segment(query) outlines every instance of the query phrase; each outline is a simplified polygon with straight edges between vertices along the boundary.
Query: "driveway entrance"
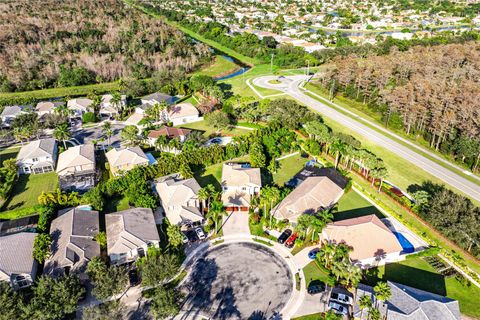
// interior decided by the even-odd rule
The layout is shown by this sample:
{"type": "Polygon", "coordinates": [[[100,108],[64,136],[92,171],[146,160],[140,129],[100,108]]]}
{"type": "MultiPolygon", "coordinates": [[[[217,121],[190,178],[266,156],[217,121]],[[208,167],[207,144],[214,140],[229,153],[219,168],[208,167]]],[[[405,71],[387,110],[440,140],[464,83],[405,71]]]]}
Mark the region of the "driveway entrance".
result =
{"type": "Polygon", "coordinates": [[[249,216],[248,211],[227,211],[228,215],[224,216],[223,223],[223,235],[228,236],[240,234],[250,234],[248,223],[249,216]]]}

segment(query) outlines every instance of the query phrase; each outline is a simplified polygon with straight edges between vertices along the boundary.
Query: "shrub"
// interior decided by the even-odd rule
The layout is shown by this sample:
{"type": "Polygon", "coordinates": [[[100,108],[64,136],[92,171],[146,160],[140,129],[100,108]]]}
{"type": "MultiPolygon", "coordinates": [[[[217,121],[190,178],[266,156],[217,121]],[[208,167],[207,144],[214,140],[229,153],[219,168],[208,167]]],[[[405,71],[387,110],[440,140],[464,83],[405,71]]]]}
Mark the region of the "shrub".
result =
{"type": "Polygon", "coordinates": [[[82,122],[85,123],[92,123],[96,122],[96,117],[94,113],[92,112],[88,112],[84,114],[83,114],[82,118],[82,122]]]}

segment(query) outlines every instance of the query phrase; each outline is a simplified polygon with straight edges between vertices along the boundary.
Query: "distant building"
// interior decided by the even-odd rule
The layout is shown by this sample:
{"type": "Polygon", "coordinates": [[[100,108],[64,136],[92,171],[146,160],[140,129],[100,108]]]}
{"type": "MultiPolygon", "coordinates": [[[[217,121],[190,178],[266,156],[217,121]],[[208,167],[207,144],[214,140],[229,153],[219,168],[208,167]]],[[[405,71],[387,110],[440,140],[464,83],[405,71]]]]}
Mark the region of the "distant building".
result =
{"type": "Polygon", "coordinates": [[[111,264],[116,265],[124,264],[135,260],[140,257],[147,255],[148,248],[151,246],[158,247],[160,240],[155,222],[154,216],[152,210],[148,208],[134,208],[105,215],[107,240],[107,249],[111,264]]]}
{"type": "Polygon", "coordinates": [[[20,174],[33,174],[44,173],[54,171],[57,157],[58,149],[56,140],[52,138],[43,139],[32,141],[26,145],[22,146],[16,158],[16,163],[20,174]]]}
{"type": "Polygon", "coordinates": [[[32,285],[36,275],[37,269],[37,263],[33,257],[33,246],[37,233],[23,232],[0,237],[0,281],[7,281],[15,290],[30,286],[32,285]]]}

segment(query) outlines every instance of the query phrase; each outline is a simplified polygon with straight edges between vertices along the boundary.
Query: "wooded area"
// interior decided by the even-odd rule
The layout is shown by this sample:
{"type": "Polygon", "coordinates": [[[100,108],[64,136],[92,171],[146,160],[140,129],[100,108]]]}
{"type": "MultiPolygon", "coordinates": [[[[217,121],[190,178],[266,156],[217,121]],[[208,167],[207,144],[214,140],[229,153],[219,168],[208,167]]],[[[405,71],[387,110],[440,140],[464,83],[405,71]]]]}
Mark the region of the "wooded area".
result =
{"type": "Polygon", "coordinates": [[[334,59],[335,67],[323,74],[321,82],[333,94],[338,90],[347,96],[365,103],[373,110],[381,114],[386,125],[399,129],[403,128],[407,134],[421,135],[429,142],[431,147],[444,153],[453,155],[457,159],[470,165],[473,170],[477,169],[480,156],[480,83],[480,44],[476,42],[468,42],[461,44],[451,44],[429,47],[415,46],[404,52],[393,50],[387,55],[369,55],[361,60],[354,55],[334,59]]]}
{"type": "Polygon", "coordinates": [[[125,77],[145,78],[162,69],[176,69],[188,72],[196,67],[211,54],[205,44],[194,43],[181,32],[159,20],[127,7],[121,0],[81,1],[65,0],[30,1],[26,0],[14,1],[9,0],[0,3],[0,91],[4,92],[40,89],[57,86],[70,86],[109,81],[125,77]]]}

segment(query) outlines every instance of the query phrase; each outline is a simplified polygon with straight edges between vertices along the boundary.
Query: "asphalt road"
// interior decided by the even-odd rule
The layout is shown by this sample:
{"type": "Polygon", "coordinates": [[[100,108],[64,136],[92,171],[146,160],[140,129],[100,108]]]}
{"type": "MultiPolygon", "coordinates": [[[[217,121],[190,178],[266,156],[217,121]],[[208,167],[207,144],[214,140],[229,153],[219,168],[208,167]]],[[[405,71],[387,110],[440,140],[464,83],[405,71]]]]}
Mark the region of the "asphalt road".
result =
{"type": "MultiPolygon", "coordinates": [[[[90,143],[94,140],[98,140],[104,137],[105,141],[103,142],[99,142],[99,144],[107,144],[107,139],[104,134],[102,128],[101,124],[96,124],[98,125],[86,128],[79,127],[74,129],[72,133],[72,137],[76,139],[81,143],[90,143]]],[[[111,124],[113,134],[110,138],[110,145],[114,147],[119,147],[122,140],[120,136],[121,130],[126,126],[122,124],[111,124]]]]}
{"type": "Polygon", "coordinates": [[[249,319],[254,320],[267,319],[281,311],[288,301],[292,293],[292,275],[287,265],[277,254],[263,246],[252,243],[235,243],[231,244],[218,245],[209,251],[192,266],[188,277],[182,286],[182,290],[187,294],[185,303],[182,309],[183,319],[190,319],[205,316],[211,319],[249,319]]]}
{"type": "Polygon", "coordinates": [[[394,140],[358,121],[305,94],[300,88],[300,84],[307,79],[307,76],[288,76],[284,78],[281,84],[273,84],[268,82],[279,78],[276,76],[270,76],[260,77],[253,80],[253,84],[260,87],[282,91],[329,118],[358,133],[378,144],[440,179],[451,186],[456,188],[477,201],[480,201],[480,186],[452,171],[416,152],[414,147],[408,147],[394,140]]]}

